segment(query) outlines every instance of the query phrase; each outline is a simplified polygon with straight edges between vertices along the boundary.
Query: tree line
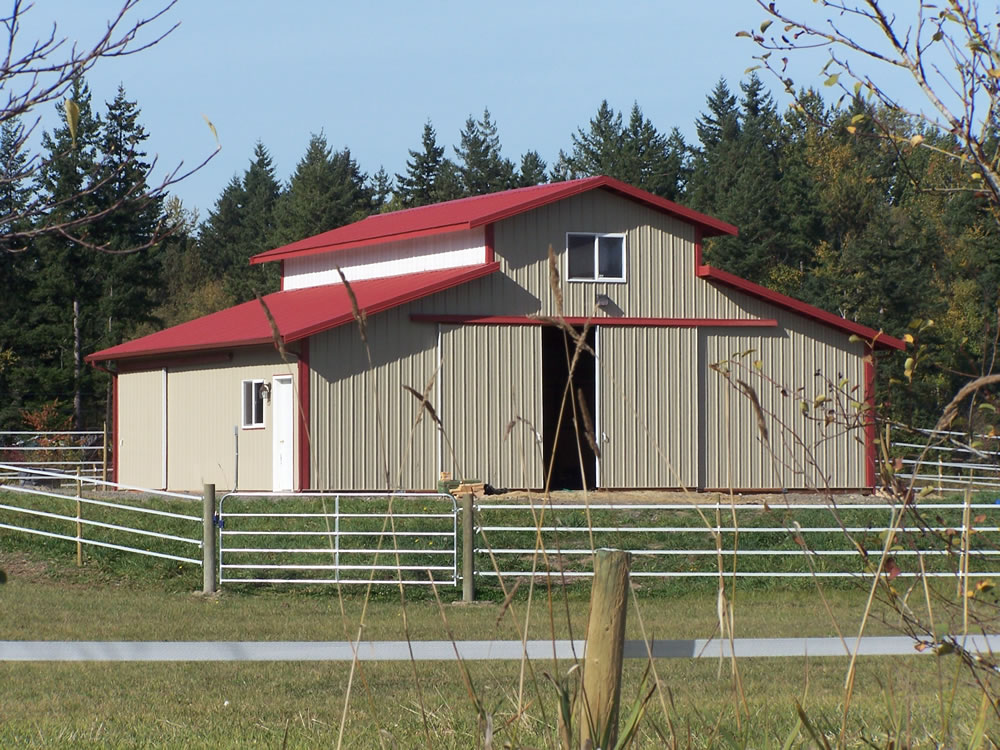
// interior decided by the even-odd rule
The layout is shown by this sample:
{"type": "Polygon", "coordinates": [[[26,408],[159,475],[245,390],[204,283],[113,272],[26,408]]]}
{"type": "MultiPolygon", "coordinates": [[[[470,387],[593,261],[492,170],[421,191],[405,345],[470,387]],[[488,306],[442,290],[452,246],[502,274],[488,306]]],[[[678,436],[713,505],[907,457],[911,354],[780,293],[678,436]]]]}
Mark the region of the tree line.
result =
{"type": "MultiPolygon", "coordinates": [[[[86,353],[277,290],[277,265],[248,266],[249,256],[381,212],[535,184],[605,174],[737,225],[740,236],[712,239],[704,248],[707,262],[895,336],[912,335],[912,351],[879,367],[879,393],[894,418],[918,422],[931,420],[939,403],[963,378],[992,371],[996,354],[1000,265],[995,250],[997,223],[982,195],[953,187],[964,184],[962,161],[944,156],[956,147],[949,139],[859,96],[829,103],[816,91],[801,92],[794,106],[782,112],[761,80],[751,74],[735,91],[722,79],[709,94],[689,143],[678,128],[659,130],[636,103],[625,113],[603,101],[590,121],[576,130],[550,166],[532,149],[515,161],[504,154],[497,124],[488,109],[466,120],[450,153],[428,121],[401,174],[365,173],[346,146],[334,149],[322,132],[313,135],[288,181],[281,182],[267,147],[258,141],[245,171],[230,179],[203,221],[171,196],[129,203],[127,196],[145,194],[144,131],[138,106],[122,89],[99,112],[84,81],[75,82],[69,98],[80,110],[75,120],[60,103],[61,124],[42,139],[47,155],[38,171],[25,170],[21,126],[9,120],[0,131],[0,216],[19,217],[18,207],[44,198],[71,219],[74,212],[100,216],[86,227],[85,247],[74,237],[51,233],[0,254],[0,278],[7,292],[0,300],[0,428],[19,428],[27,412],[54,414],[63,426],[96,427],[108,416],[108,376],[81,363],[86,353]],[[896,117],[892,138],[879,124],[896,117]]],[[[4,232],[23,238],[23,228],[10,221],[4,232]]]]}

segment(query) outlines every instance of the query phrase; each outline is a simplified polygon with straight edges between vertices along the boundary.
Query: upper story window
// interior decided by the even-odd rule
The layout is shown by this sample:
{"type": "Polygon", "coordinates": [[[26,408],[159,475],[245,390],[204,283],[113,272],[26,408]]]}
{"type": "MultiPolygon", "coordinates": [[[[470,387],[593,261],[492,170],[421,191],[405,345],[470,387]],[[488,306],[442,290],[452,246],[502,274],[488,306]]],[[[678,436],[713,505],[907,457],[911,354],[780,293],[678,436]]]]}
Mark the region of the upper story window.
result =
{"type": "Polygon", "coordinates": [[[567,233],[567,278],[571,281],[604,281],[621,282],[625,281],[625,238],[624,234],[567,233]]]}
{"type": "Polygon", "coordinates": [[[265,381],[261,380],[243,380],[242,385],[242,400],[243,428],[259,428],[265,426],[264,417],[265,381]]]}

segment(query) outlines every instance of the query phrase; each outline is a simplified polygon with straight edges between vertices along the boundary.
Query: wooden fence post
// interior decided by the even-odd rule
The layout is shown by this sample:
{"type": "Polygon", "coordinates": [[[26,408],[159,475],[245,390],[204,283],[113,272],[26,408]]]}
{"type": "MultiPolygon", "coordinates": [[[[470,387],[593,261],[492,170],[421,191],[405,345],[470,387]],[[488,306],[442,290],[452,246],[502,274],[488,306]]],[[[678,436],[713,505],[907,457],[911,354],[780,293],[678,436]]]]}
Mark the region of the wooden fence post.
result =
{"type": "Polygon", "coordinates": [[[215,523],[216,501],[214,484],[205,484],[203,490],[203,594],[212,594],[216,593],[216,550],[215,523]]]}
{"type": "Polygon", "coordinates": [[[474,511],[474,497],[472,493],[464,493],[462,497],[462,532],[463,554],[462,574],[463,586],[463,602],[471,602],[475,600],[475,534],[474,511]]]}
{"type": "Polygon", "coordinates": [[[580,733],[581,749],[614,747],[617,736],[625,630],[629,585],[630,553],[619,550],[601,549],[596,552],[584,665],[583,669],[580,720],[580,733]]]}

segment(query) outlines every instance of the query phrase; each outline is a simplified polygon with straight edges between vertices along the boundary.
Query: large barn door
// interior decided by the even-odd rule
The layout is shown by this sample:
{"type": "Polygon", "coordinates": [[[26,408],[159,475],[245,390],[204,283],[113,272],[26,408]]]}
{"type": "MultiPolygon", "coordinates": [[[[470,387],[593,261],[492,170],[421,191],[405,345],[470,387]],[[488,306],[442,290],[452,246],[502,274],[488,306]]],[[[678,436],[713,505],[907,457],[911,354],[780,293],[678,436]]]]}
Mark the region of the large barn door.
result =
{"type": "MultiPolygon", "coordinates": [[[[587,434],[597,442],[593,431],[597,429],[597,366],[595,357],[588,351],[581,352],[572,376],[572,384],[563,407],[563,399],[570,376],[570,363],[574,354],[575,344],[563,330],[553,326],[542,328],[543,447],[546,473],[551,468],[551,490],[595,488],[597,481],[597,459],[587,434]]],[[[592,328],[587,333],[586,342],[591,352],[596,351],[596,331],[592,328]]]]}
{"type": "Polygon", "coordinates": [[[273,492],[290,491],[294,489],[294,396],[291,376],[276,376],[272,381],[273,450],[272,455],[273,492]]]}

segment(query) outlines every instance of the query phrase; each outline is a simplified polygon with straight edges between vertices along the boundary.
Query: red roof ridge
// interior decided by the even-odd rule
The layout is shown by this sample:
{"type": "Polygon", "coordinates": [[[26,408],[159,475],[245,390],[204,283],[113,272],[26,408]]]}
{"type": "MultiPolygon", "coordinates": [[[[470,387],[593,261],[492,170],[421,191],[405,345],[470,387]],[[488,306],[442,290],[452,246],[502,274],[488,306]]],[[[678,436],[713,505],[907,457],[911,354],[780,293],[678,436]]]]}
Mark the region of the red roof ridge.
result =
{"type": "Polygon", "coordinates": [[[595,189],[605,189],[697,226],[705,237],[723,234],[737,235],[737,228],[723,221],[685,207],[607,176],[594,176],[563,182],[548,183],[469,197],[381,214],[373,214],[359,221],[255,255],[250,262],[254,264],[295,257],[300,257],[387,242],[477,228],[595,189]]]}

